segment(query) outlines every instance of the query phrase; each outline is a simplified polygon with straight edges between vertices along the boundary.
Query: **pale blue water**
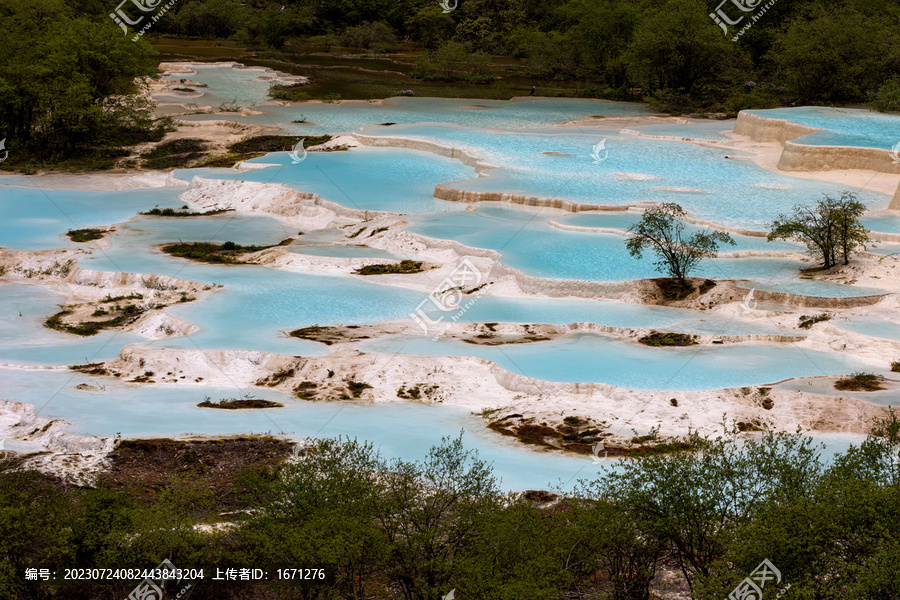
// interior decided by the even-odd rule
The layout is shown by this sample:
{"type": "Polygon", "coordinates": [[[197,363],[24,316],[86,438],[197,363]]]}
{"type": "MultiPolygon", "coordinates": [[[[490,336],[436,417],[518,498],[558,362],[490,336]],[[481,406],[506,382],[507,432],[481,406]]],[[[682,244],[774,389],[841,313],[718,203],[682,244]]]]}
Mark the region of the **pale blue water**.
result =
{"type": "Polygon", "coordinates": [[[5,396],[42,407],[41,415],[69,420],[75,433],[111,436],[121,433],[125,437],[177,436],[182,434],[215,435],[256,433],[287,434],[297,438],[305,436],[326,437],[346,436],[373,442],[381,453],[388,458],[422,459],[431,446],[440,444],[442,437],[455,437],[463,431],[465,445],[479,449],[481,458],[491,462],[505,490],[544,488],[561,483],[574,484],[573,477],[592,477],[601,468],[608,468],[616,463],[611,460],[597,466],[587,457],[533,450],[498,436],[485,428],[482,420],[457,407],[403,403],[376,406],[350,402],[301,402],[287,394],[271,390],[252,389],[254,396],[282,402],[286,408],[258,411],[226,411],[196,408],[207,395],[214,399],[238,397],[248,390],[190,385],[133,385],[103,379],[106,390],[103,394],[74,390],[79,383],[97,384],[97,379],[67,372],[33,372],[0,368],[0,376],[5,396]]]}
{"type": "MultiPolygon", "coordinates": [[[[500,322],[566,324],[584,322],[624,328],[664,328],[681,332],[704,333],[716,335],[759,334],[784,333],[775,326],[720,315],[667,307],[649,306],[609,301],[565,299],[510,298],[482,296],[458,320],[462,322],[500,322]]],[[[441,316],[437,310],[428,316],[434,320],[441,316]]]]}
{"type": "MultiPolygon", "coordinates": [[[[572,130],[512,131],[491,131],[448,125],[423,124],[387,128],[369,127],[362,132],[368,135],[399,136],[432,142],[466,151],[499,168],[488,172],[486,177],[456,183],[448,187],[486,192],[508,192],[537,197],[559,198],[586,204],[625,206],[647,201],[678,203],[693,216],[706,220],[753,229],[762,229],[782,212],[826,194],[837,197],[844,188],[839,185],[798,178],[769,171],[748,160],[740,160],[735,151],[671,140],[648,139],[611,131],[598,131],[589,135],[572,130]],[[605,150],[597,155],[606,159],[597,164],[592,157],[593,145],[605,140],[605,150]],[[624,178],[623,174],[637,174],[655,178],[642,180],[624,178]]],[[[886,208],[889,196],[869,192],[859,192],[859,199],[872,209],[886,208]]]]}
{"type": "Polygon", "coordinates": [[[735,121],[734,119],[718,121],[699,121],[686,124],[667,124],[638,126],[629,128],[647,135],[664,136],[709,141],[727,141],[731,140],[723,132],[732,132],[735,121]]]}
{"type": "MultiPolygon", "coordinates": [[[[585,99],[539,98],[519,98],[509,101],[475,99],[395,97],[379,102],[344,101],[337,103],[303,102],[284,107],[273,104],[266,94],[268,87],[260,93],[259,82],[251,82],[247,88],[243,87],[243,76],[235,76],[230,69],[207,68],[188,78],[210,85],[203,97],[189,100],[172,95],[162,97],[165,101],[190,102],[218,107],[222,102],[237,98],[239,104],[266,113],[262,115],[244,116],[228,115],[229,120],[253,124],[276,125],[292,135],[335,133],[353,131],[367,125],[386,123],[421,123],[436,122],[459,123],[474,127],[497,129],[523,129],[555,126],[596,115],[611,117],[637,117],[652,114],[644,104],[585,99]],[[305,118],[306,123],[291,123],[305,118]]],[[[185,120],[213,120],[223,118],[216,114],[186,116],[185,120]]]]}
{"type": "MultiPolygon", "coordinates": [[[[511,207],[482,203],[476,211],[414,217],[408,229],[425,236],[455,240],[467,245],[501,251],[503,263],[532,275],[555,278],[618,281],[657,277],[652,252],[641,260],[631,257],[626,248],[626,238],[617,234],[563,230],[550,226],[538,210],[511,207]]],[[[879,290],[798,279],[798,271],[805,264],[798,260],[764,257],[706,259],[695,274],[712,278],[747,279],[757,288],[813,295],[835,296],[872,295],[879,290]]],[[[751,244],[755,238],[748,238],[746,244],[751,244]]]]}
{"type": "Polygon", "coordinates": [[[760,116],[787,120],[803,125],[824,130],[801,137],[796,143],[812,145],[853,146],[892,149],[900,140],[900,115],[880,113],[863,109],[816,107],[798,107],[745,111],[760,116]]]}
{"type": "MultiPolygon", "coordinates": [[[[630,212],[581,212],[554,219],[557,223],[586,227],[610,228],[626,230],[640,221],[641,213],[630,212]]],[[[731,233],[736,245],[722,245],[721,250],[725,252],[731,252],[747,250],[757,250],[775,252],[802,252],[806,249],[802,245],[778,240],[768,242],[765,237],[749,236],[731,233]]],[[[689,236],[698,231],[704,231],[708,228],[687,223],[684,233],[689,236]]]]}
{"type": "Polygon", "coordinates": [[[410,150],[386,148],[359,148],[347,152],[309,153],[304,161],[293,165],[289,153],[274,153],[250,162],[280,165],[244,173],[199,169],[177,171],[177,177],[188,180],[196,175],[219,179],[282,183],[301,191],[317,193],[327,199],[350,208],[408,213],[427,213],[462,210],[460,204],[434,199],[433,192],[435,183],[468,179],[475,176],[475,170],[452,159],[410,150]]]}
{"type": "MultiPolygon", "coordinates": [[[[585,214],[560,217],[559,213],[484,204],[467,213],[466,205],[433,199],[434,185],[562,198],[589,203],[625,205],[648,200],[679,202],[696,217],[759,230],[778,213],[840,187],[765,171],[718,149],[602,131],[556,126],[592,115],[625,117],[649,114],[643,105],[583,100],[527,99],[513,102],[400,98],[381,103],[273,105],[265,97],[270,82],[254,81],[261,73],[208,66],[187,77],[211,84],[197,104],[216,104],[232,100],[267,111],[263,116],[227,118],[273,126],[301,135],[364,129],[367,134],[412,136],[463,149],[501,167],[483,178],[457,161],[422,152],[388,148],[366,148],[310,156],[297,166],[282,152],[255,161],[278,165],[242,175],[226,169],[180,170],[176,175],[273,182],[312,192],[349,207],[412,214],[410,230],[502,252],[503,262],[534,275],[599,280],[624,280],[657,275],[649,263],[628,257],[623,236],[565,231],[548,226],[548,218],[589,226],[628,228],[634,214],[585,214]],[[603,138],[609,155],[596,165],[590,149],[603,138]],[[633,180],[622,174],[651,174],[657,179],[633,180]],[[302,115],[311,123],[287,124],[302,115]]],[[[161,255],[155,245],[180,240],[271,244],[292,236],[298,240],[292,251],[324,256],[390,256],[375,249],[334,247],[342,232],[297,232],[268,217],[230,214],[198,219],[133,218],[139,210],[181,206],[181,188],[111,192],[47,191],[17,187],[31,183],[27,177],[0,177],[0,247],[34,249],[75,246],[62,235],[69,229],[123,223],[109,239],[111,247],[80,260],[88,268],[168,275],[226,286],[206,299],[169,308],[169,312],[202,327],[190,337],[150,342],[129,334],[113,332],[82,339],[45,329],[41,324],[63,300],[55,292],[22,285],[0,285],[0,362],[63,365],[110,359],[127,343],[183,348],[260,350],[300,356],[322,355],[334,349],[284,335],[290,329],[312,325],[365,324],[406,319],[427,296],[356,277],[294,273],[255,266],[214,266],[161,255]]],[[[598,469],[586,458],[536,452],[494,435],[464,410],[444,406],[306,403],[267,389],[264,396],[288,403],[286,409],[232,413],[203,410],[194,405],[205,397],[234,397],[247,390],[162,385],[140,386],[104,380],[105,393],[80,392],[73,386],[96,379],[64,371],[32,371],[0,368],[0,397],[33,403],[43,415],[72,420],[75,432],[125,436],[282,432],[298,435],[351,435],[374,441],[386,455],[419,458],[442,437],[467,429],[467,441],[494,462],[508,489],[522,489],[589,475],[598,469]]],[[[746,344],[673,349],[649,348],[597,335],[579,334],[550,342],[489,348],[417,336],[366,341],[360,348],[408,354],[484,356],[513,372],[549,381],[602,381],[635,388],[689,390],[763,384],[790,377],[845,373],[872,369],[839,353],[816,353],[789,345],[746,344]]],[[[582,321],[622,327],[641,327],[719,335],[779,332],[772,326],[702,312],[594,301],[481,297],[460,320],[560,324],[582,321]]],[[[756,258],[708,260],[700,275],[747,279],[752,287],[829,296],[869,294],[874,290],[797,279],[798,262],[756,258]]],[[[640,127],[642,133],[717,140],[729,122],[640,127]]],[[[853,114],[833,120],[835,128],[869,140],[874,134],[853,114]]],[[[736,249],[794,249],[793,245],[737,235],[736,249]]],[[[876,215],[865,222],[878,231],[900,232],[899,219],[876,215]]],[[[865,193],[861,198],[873,210],[885,207],[888,197],[865,193]]],[[[891,328],[863,321],[848,326],[895,335],[891,328]]],[[[828,440],[831,448],[845,441],[828,440]]]]}
{"type": "MultiPolygon", "coordinates": [[[[652,348],[599,335],[580,333],[550,341],[500,346],[480,346],[443,338],[436,341],[428,337],[392,336],[360,342],[360,347],[369,351],[431,356],[475,356],[493,361],[511,372],[544,381],[597,382],[638,389],[702,390],[767,384],[794,377],[847,374],[862,369],[864,363],[841,354],[812,351],[785,344],[781,345],[753,343],[677,348],[652,348]]],[[[539,382],[534,393],[540,393],[539,382]]]]}
{"type": "Polygon", "coordinates": [[[867,217],[862,217],[860,220],[863,225],[870,230],[880,232],[900,234],[900,214],[894,215],[882,215],[867,217]]]}
{"type": "Polygon", "coordinates": [[[181,206],[176,195],[184,189],[176,188],[166,188],[112,192],[52,190],[4,185],[4,178],[0,177],[0,246],[13,249],[32,250],[66,247],[96,247],[95,244],[76,244],[63,235],[69,230],[111,225],[129,220],[138,212],[148,210],[155,206],[166,207],[181,206]]]}
{"type": "Polygon", "coordinates": [[[268,91],[271,85],[270,81],[260,80],[261,76],[270,77],[267,73],[254,69],[238,69],[212,65],[190,65],[197,74],[175,74],[165,79],[177,84],[181,78],[206,84],[207,88],[192,88],[188,85],[178,86],[197,90],[205,94],[199,98],[187,98],[174,93],[157,95],[158,100],[172,102],[183,102],[213,106],[217,108],[222,104],[235,102],[244,109],[269,102],[268,91]]]}
{"type": "Polygon", "coordinates": [[[85,338],[56,331],[43,327],[44,319],[59,311],[59,305],[65,302],[65,297],[44,287],[16,284],[0,286],[0,362],[18,364],[43,365],[65,365],[90,363],[114,358],[124,344],[144,340],[139,336],[125,332],[103,332],[95,336],[85,338]]]}
{"type": "MultiPolygon", "coordinates": [[[[836,321],[835,323],[838,327],[861,334],[875,337],[900,341],[900,324],[872,317],[852,317],[847,320],[836,321]]],[[[900,361],[900,355],[896,358],[900,361]]]]}

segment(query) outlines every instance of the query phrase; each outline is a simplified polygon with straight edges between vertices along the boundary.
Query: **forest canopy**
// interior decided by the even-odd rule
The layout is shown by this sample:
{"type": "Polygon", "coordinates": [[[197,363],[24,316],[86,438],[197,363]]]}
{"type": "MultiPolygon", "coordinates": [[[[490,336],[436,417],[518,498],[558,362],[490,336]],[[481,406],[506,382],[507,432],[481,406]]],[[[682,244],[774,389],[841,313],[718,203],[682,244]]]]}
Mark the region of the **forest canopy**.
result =
{"type": "Polygon", "coordinates": [[[725,33],[710,16],[721,3],[713,0],[461,0],[447,13],[437,0],[177,0],[154,22],[146,38],[123,32],[110,15],[118,7],[110,0],[0,0],[0,136],[20,159],[24,154],[55,162],[87,151],[114,156],[124,146],[162,137],[166,123],[154,120],[135,82],[154,73],[159,57],[148,42],[154,36],[227,41],[283,63],[310,50],[388,56],[397,63],[415,63],[407,72],[421,81],[461,81],[471,84],[489,84],[498,80],[496,61],[505,62],[504,78],[512,74],[538,85],[565,86],[569,95],[649,102],[654,109],[672,113],[704,113],[732,116],[742,109],[807,104],[866,104],[879,111],[900,111],[900,4],[890,0],[846,0],[824,4],[815,0],[777,1],[737,37],[735,26],[725,33]]]}

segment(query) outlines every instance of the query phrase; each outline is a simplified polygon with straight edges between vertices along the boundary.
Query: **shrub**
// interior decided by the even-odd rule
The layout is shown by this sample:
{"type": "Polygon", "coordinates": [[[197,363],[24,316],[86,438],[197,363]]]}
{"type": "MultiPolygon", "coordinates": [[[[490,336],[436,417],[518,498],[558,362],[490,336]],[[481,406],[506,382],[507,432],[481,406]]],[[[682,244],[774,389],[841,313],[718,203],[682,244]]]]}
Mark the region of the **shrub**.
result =
{"type": "Polygon", "coordinates": [[[393,45],[398,41],[392,28],[387,23],[380,21],[370,23],[366,21],[357,26],[347,28],[341,36],[340,40],[343,45],[359,48],[374,49],[383,49],[387,46],[393,45]]]}
{"type": "Polygon", "coordinates": [[[417,273],[422,271],[423,262],[408,260],[404,260],[399,263],[389,264],[375,264],[362,267],[356,270],[355,273],[361,275],[401,274],[417,273]]]}
{"type": "Polygon", "coordinates": [[[879,88],[877,92],[870,94],[871,99],[870,106],[875,110],[881,112],[900,112],[900,75],[896,75],[889,79],[879,88]]]}
{"type": "Polygon", "coordinates": [[[66,235],[74,242],[78,243],[82,243],[99,239],[103,237],[106,232],[104,230],[96,229],[78,229],[76,230],[69,230],[66,235]]]}
{"type": "Polygon", "coordinates": [[[842,391],[876,391],[885,389],[880,383],[885,379],[881,376],[869,373],[857,372],[850,376],[836,381],[834,385],[835,389],[842,391]]]}

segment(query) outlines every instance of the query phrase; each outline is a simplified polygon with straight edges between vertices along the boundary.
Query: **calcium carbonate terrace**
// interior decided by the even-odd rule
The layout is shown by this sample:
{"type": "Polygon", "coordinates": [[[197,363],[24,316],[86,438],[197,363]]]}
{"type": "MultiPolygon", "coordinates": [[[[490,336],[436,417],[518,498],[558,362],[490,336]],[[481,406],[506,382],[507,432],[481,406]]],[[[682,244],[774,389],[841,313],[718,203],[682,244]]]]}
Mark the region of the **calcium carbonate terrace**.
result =
{"type": "MultiPolygon", "coordinates": [[[[233,121],[278,127],[293,135],[356,132],[363,146],[329,153],[310,152],[298,165],[288,153],[275,153],[250,161],[255,170],[179,169],[167,187],[96,192],[41,188],[41,178],[0,176],[0,245],[6,252],[82,248],[72,264],[84,270],[166,276],[221,288],[165,310],[168,315],[198,328],[189,335],[151,339],[133,331],[107,331],[88,339],[46,329],[42,321],[84,291],[63,281],[42,286],[40,275],[0,286],[0,385],[19,400],[41,407],[41,415],[69,420],[75,432],[94,435],[175,435],[281,431],[304,435],[350,435],[375,441],[387,456],[417,457],[437,441],[464,428],[510,489],[539,486],[577,474],[590,462],[582,457],[535,452],[494,436],[468,406],[303,402],[278,389],[255,392],[288,405],[273,412],[205,411],[195,406],[204,396],[226,397],[249,392],[247,385],[111,383],[85,391],[74,387],[85,379],[64,369],[66,365],[112,360],[126,348],[174,356],[193,351],[225,352],[222,361],[265,353],[324,360],[333,355],[395,364],[410,357],[437,360],[434,372],[472,356],[505,383],[521,375],[537,397],[552,397],[557,384],[602,384],[621,390],[691,392],[766,385],[789,379],[843,375],[863,370],[889,375],[877,353],[850,353],[795,328],[797,318],[814,310],[781,304],[763,319],[742,312],[642,305],[628,299],[558,293],[524,293],[512,284],[530,280],[534,289],[629,282],[658,276],[649,261],[636,261],[625,249],[626,233],[649,203],[678,202],[694,220],[761,233],[773,218],[797,204],[840,193],[846,186],[762,168],[744,151],[726,148],[734,122],[654,123],[645,106],[589,100],[521,99],[512,102],[399,98],[377,103],[275,105],[265,98],[271,80],[250,69],[192,64],[192,72],[170,75],[206,84],[200,97],[165,90],[156,97],[163,102],[214,106],[231,101],[261,114],[191,115],[184,119],[233,121]],[[372,336],[348,349],[286,336],[291,329],[316,326],[406,326],[443,275],[368,277],[354,275],[348,265],[419,258],[424,252],[432,262],[469,257],[506,279],[456,319],[461,327],[497,324],[595,325],[600,331],[573,330],[553,339],[503,346],[485,346],[406,332],[372,336]],[[363,219],[337,214],[327,227],[314,227],[282,215],[235,212],[181,220],[136,216],[139,211],[184,206],[185,183],[214,190],[219,182],[256,182],[310,195],[365,214],[363,219]],[[292,238],[268,264],[214,266],[163,255],[158,246],[180,240],[269,245],[292,238]],[[739,343],[651,349],[627,337],[631,330],[666,330],[706,336],[746,336],[739,343]],[[115,226],[101,244],[77,245],[64,236],[68,229],[115,226]],[[551,200],[633,210],[573,212],[538,205],[551,200]],[[532,206],[476,201],[493,192],[539,200],[532,206]],[[351,240],[348,232],[368,227],[369,219],[385,219],[351,240]],[[464,153],[464,160],[441,155],[443,147],[464,153]]],[[[724,256],[706,261],[696,275],[749,288],[831,299],[885,294],[881,286],[800,278],[802,246],[738,233],[724,256]]],[[[752,112],[822,129],[799,143],[892,148],[889,130],[900,131],[900,118],[854,111],[802,108],[752,112]]],[[[880,308],[878,317],[853,316],[835,325],[858,334],[890,341],[900,340],[900,326],[880,308]]],[[[874,190],[855,190],[872,213],[863,222],[877,232],[900,234],[900,215],[884,211],[891,198],[874,190]]],[[[851,438],[822,434],[832,450],[844,448],[851,438]]]]}

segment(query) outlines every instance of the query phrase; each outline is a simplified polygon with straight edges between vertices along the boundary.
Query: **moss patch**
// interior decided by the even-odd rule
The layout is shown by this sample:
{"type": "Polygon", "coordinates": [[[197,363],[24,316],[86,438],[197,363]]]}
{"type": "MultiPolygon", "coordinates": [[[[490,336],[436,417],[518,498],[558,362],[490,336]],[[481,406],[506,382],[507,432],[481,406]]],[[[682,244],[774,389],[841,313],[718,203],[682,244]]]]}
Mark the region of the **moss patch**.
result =
{"type": "Polygon", "coordinates": [[[423,271],[422,267],[423,263],[418,261],[404,260],[399,263],[385,264],[375,264],[362,267],[354,271],[356,274],[363,275],[403,274],[417,273],[423,271]]]}
{"type": "Polygon", "coordinates": [[[836,381],[834,385],[835,389],[842,391],[877,391],[886,389],[882,384],[884,377],[873,374],[860,372],[836,381]]]}
{"type": "Polygon", "coordinates": [[[199,407],[230,410],[274,408],[283,407],[282,403],[261,399],[223,399],[213,403],[209,398],[196,405],[199,407]]]}
{"type": "Polygon", "coordinates": [[[66,235],[74,242],[79,243],[83,243],[103,238],[107,231],[102,229],[77,229],[75,230],[69,230],[66,235]]]}
{"type": "Polygon", "coordinates": [[[164,253],[178,257],[201,262],[224,264],[239,264],[243,262],[238,257],[244,254],[252,253],[278,246],[286,245],[294,241],[289,238],[275,245],[240,245],[229,241],[222,244],[217,244],[206,242],[190,242],[164,245],[160,248],[164,253]]]}
{"type": "Polygon", "coordinates": [[[234,211],[234,209],[214,209],[202,212],[195,212],[189,211],[187,206],[177,209],[169,208],[161,209],[157,207],[148,211],[138,213],[146,216],[169,217],[197,217],[212,216],[234,211]]]}
{"type": "Polygon", "coordinates": [[[288,136],[264,135],[250,138],[234,144],[228,148],[235,153],[265,153],[283,151],[291,151],[300,140],[304,140],[303,147],[306,148],[323,144],[331,140],[332,136],[328,135],[312,136],[288,136]]]}
{"type": "Polygon", "coordinates": [[[173,140],[160,144],[150,151],[141,155],[144,167],[148,169],[166,169],[185,166],[203,157],[207,147],[207,142],[201,139],[189,138],[173,140]]]}
{"type": "Polygon", "coordinates": [[[655,331],[650,334],[639,339],[639,343],[649,346],[656,347],[679,347],[697,345],[695,337],[687,334],[673,333],[664,333],[655,331]]]}
{"type": "Polygon", "coordinates": [[[98,310],[94,312],[94,316],[109,316],[109,319],[83,321],[79,323],[69,323],[64,318],[74,313],[69,309],[65,309],[51,316],[44,322],[45,326],[52,329],[86,337],[95,335],[105,329],[127,325],[138,319],[146,310],[131,304],[122,306],[117,306],[110,310],[98,310]]]}

